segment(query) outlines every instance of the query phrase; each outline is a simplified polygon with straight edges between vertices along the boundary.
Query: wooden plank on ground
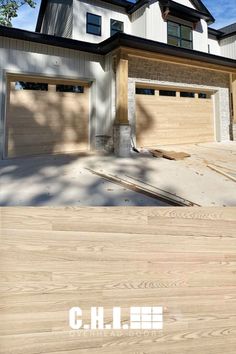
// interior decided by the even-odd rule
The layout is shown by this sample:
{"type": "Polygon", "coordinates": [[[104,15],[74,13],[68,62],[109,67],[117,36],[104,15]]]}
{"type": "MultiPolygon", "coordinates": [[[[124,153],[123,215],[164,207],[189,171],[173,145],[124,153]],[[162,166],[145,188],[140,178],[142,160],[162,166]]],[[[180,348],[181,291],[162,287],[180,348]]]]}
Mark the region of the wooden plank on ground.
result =
{"type": "Polygon", "coordinates": [[[216,172],[230,179],[235,182],[236,182],[236,177],[235,177],[232,175],[217,167],[213,165],[209,165],[211,164],[207,165],[207,167],[216,172]]]}
{"type": "Polygon", "coordinates": [[[150,189],[143,185],[131,182],[120,177],[110,174],[106,174],[101,172],[86,168],[89,171],[94,174],[111,182],[121,185],[126,188],[131,190],[145,195],[154,199],[163,201],[169,204],[169,205],[182,206],[201,206],[181,197],[167,192],[159,189],[159,192],[150,189]]]}
{"type": "Polygon", "coordinates": [[[186,158],[191,156],[190,154],[183,152],[169,151],[158,149],[151,149],[153,150],[149,150],[153,157],[162,157],[171,160],[182,160],[186,158]]]}

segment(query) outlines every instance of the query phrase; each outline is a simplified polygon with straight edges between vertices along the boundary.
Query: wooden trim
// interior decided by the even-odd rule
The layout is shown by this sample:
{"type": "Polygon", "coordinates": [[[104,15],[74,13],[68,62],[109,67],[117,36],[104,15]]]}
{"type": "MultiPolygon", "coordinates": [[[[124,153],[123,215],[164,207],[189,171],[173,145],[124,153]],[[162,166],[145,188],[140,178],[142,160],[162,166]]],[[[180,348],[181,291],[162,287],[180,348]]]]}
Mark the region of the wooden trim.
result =
{"type": "Polygon", "coordinates": [[[231,100],[231,114],[233,123],[236,124],[236,74],[231,74],[230,77],[230,82],[231,100]]]}
{"type": "Polygon", "coordinates": [[[5,113],[4,126],[5,124],[4,131],[4,145],[3,158],[5,159],[8,155],[8,138],[9,130],[8,119],[7,119],[9,111],[10,103],[10,102],[11,82],[8,80],[6,80],[6,102],[5,113]]]}
{"type": "Polygon", "coordinates": [[[169,90],[183,91],[190,92],[194,91],[196,93],[206,92],[208,94],[212,94],[216,93],[217,90],[213,90],[208,88],[202,88],[191,86],[192,87],[187,86],[187,87],[184,86],[182,87],[177,84],[176,85],[163,85],[160,83],[152,84],[154,83],[144,82],[136,82],[136,87],[141,88],[151,88],[156,90],[157,91],[161,89],[166,90],[164,89],[169,90]]]}
{"type": "Polygon", "coordinates": [[[128,69],[128,59],[126,55],[121,51],[119,51],[116,56],[117,60],[116,73],[116,123],[119,124],[128,124],[128,69]]]}
{"type": "Polygon", "coordinates": [[[230,68],[223,66],[209,63],[196,60],[177,57],[172,56],[143,50],[139,50],[131,48],[121,47],[121,50],[129,57],[135,57],[149,60],[153,60],[160,61],[181,65],[192,67],[201,68],[205,69],[210,70],[227,73],[235,73],[236,75],[236,68],[230,68]]]}
{"type": "Polygon", "coordinates": [[[32,75],[22,74],[15,74],[7,73],[7,79],[11,82],[18,81],[23,79],[28,81],[32,80],[38,82],[47,83],[50,85],[61,83],[67,85],[65,84],[72,85],[70,84],[82,85],[88,87],[92,86],[91,85],[91,82],[83,81],[85,80],[75,79],[62,78],[58,77],[59,78],[52,77],[32,75]]]}

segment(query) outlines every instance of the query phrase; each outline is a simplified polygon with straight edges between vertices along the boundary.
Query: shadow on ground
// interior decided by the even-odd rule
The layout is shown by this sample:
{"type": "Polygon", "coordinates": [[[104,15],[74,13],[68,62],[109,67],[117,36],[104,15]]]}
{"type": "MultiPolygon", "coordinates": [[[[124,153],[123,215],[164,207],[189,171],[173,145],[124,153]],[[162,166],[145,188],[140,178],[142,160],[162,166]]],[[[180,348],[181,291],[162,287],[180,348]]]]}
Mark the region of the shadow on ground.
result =
{"type": "Polygon", "coordinates": [[[0,206],[28,205],[32,206],[55,205],[108,206],[119,206],[124,205],[131,206],[165,206],[169,204],[163,202],[132,191],[110,182],[92,174],[86,169],[105,170],[112,165],[116,167],[116,173],[119,175],[131,174],[139,178],[144,182],[148,180],[147,175],[153,170],[138,158],[126,159],[116,158],[113,156],[95,156],[56,155],[52,156],[45,156],[30,158],[6,160],[1,162],[0,179],[1,188],[0,193],[0,206]]]}

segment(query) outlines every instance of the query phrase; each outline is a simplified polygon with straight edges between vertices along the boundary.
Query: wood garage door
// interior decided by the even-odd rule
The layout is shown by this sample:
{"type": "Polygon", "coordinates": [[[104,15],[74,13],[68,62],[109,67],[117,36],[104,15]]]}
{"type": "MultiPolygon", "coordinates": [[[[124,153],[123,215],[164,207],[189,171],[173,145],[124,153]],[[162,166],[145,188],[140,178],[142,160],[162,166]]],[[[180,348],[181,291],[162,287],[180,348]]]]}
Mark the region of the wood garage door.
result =
{"type": "Polygon", "coordinates": [[[88,149],[89,95],[89,87],[81,83],[52,81],[28,78],[18,78],[9,82],[9,93],[7,114],[6,145],[6,153],[7,157],[17,157],[30,155],[84,151],[88,149]]]}
{"type": "Polygon", "coordinates": [[[215,140],[214,135],[213,102],[211,93],[202,91],[201,92],[186,91],[160,88],[162,89],[137,87],[136,90],[136,128],[137,146],[152,147],[163,144],[197,143],[202,142],[210,142],[215,140]]]}

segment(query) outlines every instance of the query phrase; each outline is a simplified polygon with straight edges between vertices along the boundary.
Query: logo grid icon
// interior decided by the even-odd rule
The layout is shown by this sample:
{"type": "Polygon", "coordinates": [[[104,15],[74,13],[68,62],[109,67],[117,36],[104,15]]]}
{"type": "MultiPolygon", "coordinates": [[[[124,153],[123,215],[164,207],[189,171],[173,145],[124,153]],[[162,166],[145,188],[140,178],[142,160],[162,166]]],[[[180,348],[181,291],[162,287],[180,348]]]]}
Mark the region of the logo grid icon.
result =
{"type": "Polygon", "coordinates": [[[163,327],[163,311],[162,307],[131,307],[130,310],[130,328],[133,329],[162,329],[163,327]]]}

